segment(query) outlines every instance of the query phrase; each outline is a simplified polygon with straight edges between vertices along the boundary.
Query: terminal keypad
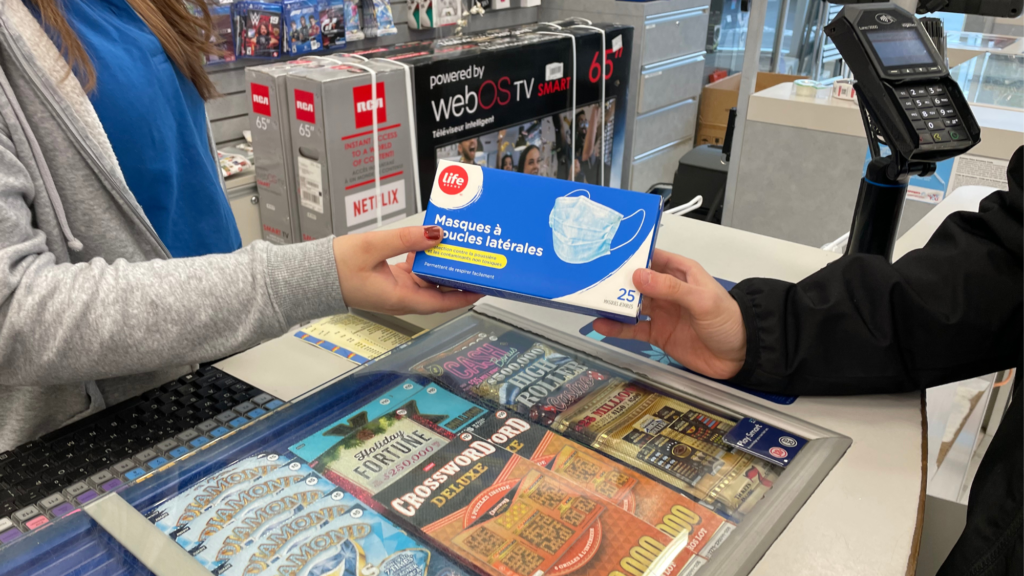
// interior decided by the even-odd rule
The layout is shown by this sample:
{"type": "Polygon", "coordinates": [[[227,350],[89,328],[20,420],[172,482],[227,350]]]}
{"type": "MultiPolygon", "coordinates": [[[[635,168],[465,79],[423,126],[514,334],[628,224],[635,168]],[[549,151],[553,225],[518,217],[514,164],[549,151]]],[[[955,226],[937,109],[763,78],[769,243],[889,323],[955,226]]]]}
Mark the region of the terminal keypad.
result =
{"type": "Polygon", "coordinates": [[[968,136],[961,125],[961,120],[943,87],[939,85],[924,84],[922,85],[897,88],[896,93],[901,105],[917,132],[922,145],[935,144],[969,140],[968,136]]]}

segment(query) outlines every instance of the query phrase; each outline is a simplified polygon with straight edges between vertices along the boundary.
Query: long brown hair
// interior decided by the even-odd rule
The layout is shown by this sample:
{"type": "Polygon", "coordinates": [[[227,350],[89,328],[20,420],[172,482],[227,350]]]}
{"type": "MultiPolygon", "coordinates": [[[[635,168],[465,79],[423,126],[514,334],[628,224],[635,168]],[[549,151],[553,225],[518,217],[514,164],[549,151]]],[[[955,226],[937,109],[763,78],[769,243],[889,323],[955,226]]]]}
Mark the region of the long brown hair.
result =
{"type": "MultiPolygon", "coordinates": [[[[126,0],[156,36],[170,59],[193,84],[205,100],[219,95],[204,68],[205,55],[216,55],[220,53],[211,40],[215,34],[206,0],[189,0],[200,11],[198,15],[193,14],[183,0],[126,0]]],[[[95,71],[82,43],[69,24],[65,16],[61,0],[30,0],[39,12],[45,29],[60,45],[62,53],[70,68],[88,93],[95,88],[96,80],[95,71]]]]}

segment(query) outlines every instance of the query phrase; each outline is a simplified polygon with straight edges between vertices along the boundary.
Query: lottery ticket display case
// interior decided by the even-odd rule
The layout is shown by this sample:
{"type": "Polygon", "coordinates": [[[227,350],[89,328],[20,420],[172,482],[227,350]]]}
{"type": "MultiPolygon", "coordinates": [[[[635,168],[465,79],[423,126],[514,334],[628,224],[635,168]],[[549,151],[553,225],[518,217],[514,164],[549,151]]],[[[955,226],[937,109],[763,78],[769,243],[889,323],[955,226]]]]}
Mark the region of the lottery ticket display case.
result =
{"type": "Polygon", "coordinates": [[[322,386],[146,477],[0,550],[0,574],[51,574],[403,574],[428,576],[653,575],[747,575],[852,443],[850,439],[779,412],[679,369],[581,337],[568,342],[557,330],[493,307],[482,306],[419,336],[328,385],[322,386]]]}

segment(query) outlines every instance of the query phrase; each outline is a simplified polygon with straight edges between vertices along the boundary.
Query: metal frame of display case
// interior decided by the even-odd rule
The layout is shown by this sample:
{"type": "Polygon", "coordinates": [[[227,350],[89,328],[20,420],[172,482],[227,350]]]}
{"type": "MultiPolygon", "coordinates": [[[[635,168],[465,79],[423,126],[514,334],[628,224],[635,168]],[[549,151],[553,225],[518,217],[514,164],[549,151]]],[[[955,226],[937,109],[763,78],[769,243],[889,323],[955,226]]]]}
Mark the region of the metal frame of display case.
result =
{"type": "MultiPolygon", "coordinates": [[[[137,536],[104,530],[88,515],[111,498],[121,498],[141,514],[222,467],[255,453],[288,451],[288,447],[318,431],[390,388],[402,372],[390,366],[397,361],[409,365],[446,349],[473,331],[470,327],[460,329],[458,324],[475,318],[526,331],[621,371],[635,374],[644,385],[731,417],[749,416],[801,436],[809,440],[765,496],[743,520],[700,572],[701,576],[741,575],[751,570],[849,447],[851,439],[710,386],[711,381],[581,337],[567,337],[565,333],[493,306],[485,304],[403,344],[375,360],[305,394],[278,409],[116,492],[102,496],[84,507],[84,511],[41,530],[0,551],[0,573],[12,576],[44,572],[54,575],[76,571],[86,557],[90,564],[143,573],[141,563],[158,575],[167,574],[168,567],[152,566],[127,552],[132,547],[121,538],[137,536]]],[[[424,376],[407,374],[409,378],[430,380],[424,376]]],[[[151,545],[166,546],[170,539],[151,545]]]]}

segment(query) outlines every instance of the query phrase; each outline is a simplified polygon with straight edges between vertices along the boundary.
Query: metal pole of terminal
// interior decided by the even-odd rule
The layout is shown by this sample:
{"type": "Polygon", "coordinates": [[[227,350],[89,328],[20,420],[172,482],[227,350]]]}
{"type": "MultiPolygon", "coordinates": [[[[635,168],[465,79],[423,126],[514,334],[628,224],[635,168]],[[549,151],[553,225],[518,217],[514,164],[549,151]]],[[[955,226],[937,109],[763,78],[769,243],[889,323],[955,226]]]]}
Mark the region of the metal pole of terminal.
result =
{"type": "Polygon", "coordinates": [[[750,96],[754,90],[760,59],[760,50],[766,17],[767,0],[750,0],[750,9],[747,25],[747,34],[737,104],[737,113],[733,137],[731,157],[729,164],[723,208],[722,225],[731,226],[736,192],[738,171],[742,156],[744,130],[750,96]]]}

